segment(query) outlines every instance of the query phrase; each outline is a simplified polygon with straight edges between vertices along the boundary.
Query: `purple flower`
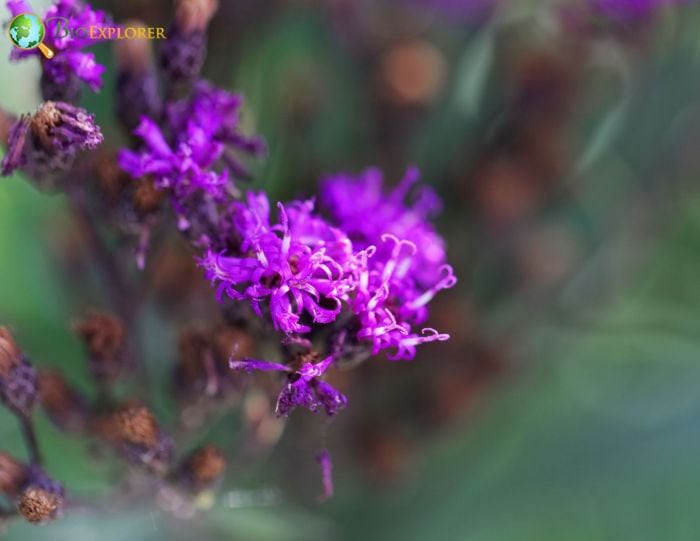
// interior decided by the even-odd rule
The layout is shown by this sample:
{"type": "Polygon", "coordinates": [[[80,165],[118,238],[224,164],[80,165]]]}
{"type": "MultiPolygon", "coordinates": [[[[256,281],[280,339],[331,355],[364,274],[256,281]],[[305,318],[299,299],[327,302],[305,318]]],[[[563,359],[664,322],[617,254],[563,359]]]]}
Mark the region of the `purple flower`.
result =
{"type": "Polygon", "coordinates": [[[214,141],[222,145],[221,157],[233,176],[240,177],[247,177],[247,171],[235,155],[236,151],[258,156],[265,154],[266,148],[264,140],[259,136],[247,137],[239,132],[240,112],[243,102],[243,97],[215,87],[206,81],[202,80],[197,83],[190,98],[170,104],[167,111],[168,123],[173,132],[178,133],[186,129],[192,118],[196,120],[197,124],[214,141]]]}
{"type": "Polygon", "coordinates": [[[238,127],[238,117],[242,99],[225,91],[217,89],[208,83],[202,81],[196,87],[192,97],[169,105],[166,126],[162,130],[153,119],[144,116],[134,134],[145,144],[137,150],[123,149],[119,155],[120,166],[134,177],[151,176],[157,188],[171,191],[173,208],[178,216],[181,229],[189,229],[193,221],[200,221],[203,215],[209,223],[202,245],[209,245],[215,240],[209,237],[223,237],[210,229],[217,227],[218,211],[211,208],[210,202],[216,205],[226,205],[237,192],[230,177],[247,175],[245,169],[236,156],[236,151],[258,154],[264,151],[265,146],[261,138],[255,137],[248,138],[240,133],[238,127]],[[173,137],[169,139],[166,133],[172,133],[173,137]]]}
{"type": "Polygon", "coordinates": [[[297,407],[303,407],[313,412],[317,411],[320,407],[324,409],[328,416],[333,416],[347,405],[347,398],[341,393],[320,378],[331,365],[333,360],[332,356],[329,356],[317,363],[302,361],[297,371],[285,365],[266,361],[250,359],[230,362],[230,367],[235,370],[244,370],[250,372],[254,370],[263,371],[280,371],[289,373],[288,381],[278,396],[276,411],[277,415],[286,417],[297,407]]]}
{"type": "Polygon", "coordinates": [[[332,473],[333,465],[330,453],[327,449],[321,449],[316,455],[316,459],[320,467],[321,471],[323,490],[323,492],[319,499],[322,503],[333,497],[334,490],[332,473]]]}
{"type": "Polygon", "coordinates": [[[352,286],[343,263],[350,260],[350,244],[339,231],[321,227],[311,214],[313,204],[295,203],[290,205],[292,221],[286,207],[279,202],[280,224],[271,225],[269,219],[269,204],[264,194],[249,194],[247,205],[235,203],[232,211],[241,240],[239,254],[234,256],[208,250],[200,261],[208,279],[217,284],[219,300],[225,295],[236,300],[247,300],[258,315],[262,316],[262,302],[266,300],[270,316],[276,329],[286,333],[304,333],[312,330],[308,323],[330,323],[336,319],[341,309],[341,302],[352,286]],[[310,321],[302,322],[302,316],[308,316],[310,321]],[[331,254],[341,259],[336,260],[331,254]]]}
{"type": "MultiPolygon", "coordinates": [[[[95,44],[96,40],[84,34],[80,36],[66,32],[66,25],[72,28],[79,27],[101,27],[109,23],[107,15],[103,12],[92,8],[80,0],[59,0],[45,12],[44,21],[53,18],[63,19],[60,24],[50,24],[46,26],[46,33],[43,41],[56,55],[51,59],[42,59],[44,74],[44,91],[47,82],[55,87],[56,92],[62,92],[60,87],[71,86],[71,78],[75,77],[85,83],[94,91],[98,91],[102,84],[101,77],[106,68],[95,62],[94,53],[83,52],[84,48],[95,44]]],[[[23,13],[34,12],[25,0],[8,0],[7,5],[13,17],[23,13]]],[[[15,60],[32,56],[40,56],[38,49],[24,50],[15,48],[10,55],[15,60]]],[[[58,97],[44,95],[46,100],[58,97]]]]}
{"type": "Polygon", "coordinates": [[[7,154],[2,162],[2,175],[8,175],[18,168],[26,168],[29,173],[36,176],[68,168],[79,151],[96,148],[102,141],[103,137],[99,127],[94,123],[94,117],[81,108],[66,103],[49,101],[42,104],[32,117],[26,115],[20,118],[13,127],[9,137],[7,154]]]}
{"type": "Polygon", "coordinates": [[[439,268],[446,262],[445,243],[429,220],[441,210],[441,202],[433,190],[426,186],[419,189],[409,198],[411,190],[419,177],[418,168],[410,167],[397,187],[389,193],[384,192],[384,180],[382,172],[375,168],[370,168],[356,176],[343,173],[327,177],[322,183],[321,202],[331,215],[333,223],[347,234],[356,249],[364,250],[373,245],[380,251],[376,259],[386,260],[390,254],[385,251],[391,249],[381,241],[383,236],[388,233],[422,248],[414,256],[413,277],[423,284],[430,284],[439,268]]]}
{"type": "Polygon", "coordinates": [[[416,332],[413,327],[423,324],[428,316],[428,304],[438,291],[455,286],[456,280],[452,268],[446,264],[445,242],[428,220],[441,208],[440,201],[431,189],[424,187],[406,204],[407,197],[418,178],[417,168],[410,168],[399,186],[386,195],[383,189],[383,175],[378,169],[369,169],[357,177],[342,174],[327,178],[322,189],[322,199],[337,224],[352,240],[354,249],[362,249],[353,263],[354,289],[349,305],[361,325],[356,337],[371,342],[373,354],[389,349],[395,350],[390,359],[411,359],[415,356],[416,346],[422,343],[447,340],[449,335],[440,333],[429,327],[416,332]]]}
{"type": "Polygon", "coordinates": [[[210,195],[216,200],[223,200],[230,188],[229,180],[227,171],[217,172],[210,169],[223,152],[223,145],[211,139],[208,133],[193,119],[187,122],[179,142],[172,146],[167,141],[162,131],[154,121],[147,117],[142,117],[140,124],[134,133],[144,141],[144,147],[138,151],[123,149],[119,154],[120,167],[135,177],[151,176],[157,188],[171,190],[176,204],[182,207],[185,201],[195,193],[200,191],[210,195]]]}
{"type": "Polygon", "coordinates": [[[412,241],[402,240],[388,234],[383,237],[379,248],[371,247],[359,255],[356,271],[357,284],[351,308],[361,324],[356,337],[372,342],[372,353],[376,354],[384,350],[393,349],[394,353],[388,357],[392,360],[409,360],[415,358],[416,346],[423,343],[448,340],[450,336],[427,327],[421,329],[420,333],[414,332],[414,326],[424,323],[428,315],[427,305],[440,290],[452,287],[457,283],[450,265],[441,266],[434,277],[434,284],[427,289],[420,286],[413,275],[418,262],[416,245],[412,241]]]}

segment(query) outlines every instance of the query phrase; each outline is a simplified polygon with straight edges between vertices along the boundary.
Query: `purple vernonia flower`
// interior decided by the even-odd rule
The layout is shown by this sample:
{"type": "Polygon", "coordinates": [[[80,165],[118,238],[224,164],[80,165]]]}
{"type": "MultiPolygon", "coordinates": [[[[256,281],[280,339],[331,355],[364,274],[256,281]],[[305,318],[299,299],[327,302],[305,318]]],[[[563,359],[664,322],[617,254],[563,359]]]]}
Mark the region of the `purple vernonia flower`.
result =
{"type": "Polygon", "coordinates": [[[350,242],[340,237],[342,233],[329,227],[321,228],[310,215],[313,209],[313,204],[293,203],[289,206],[292,220],[286,207],[278,202],[280,223],[272,226],[269,221],[269,204],[264,194],[248,194],[248,204],[234,203],[232,213],[237,223],[241,244],[238,256],[230,256],[209,249],[200,260],[200,265],[205,269],[207,278],[218,285],[219,300],[225,295],[236,300],[248,300],[256,313],[262,315],[261,303],[268,300],[270,317],[276,329],[286,333],[308,333],[312,328],[301,321],[302,316],[308,315],[314,323],[330,323],[336,319],[341,309],[341,301],[352,288],[351,279],[342,262],[350,260],[350,242]],[[312,230],[310,223],[319,228],[318,232],[312,230]],[[331,254],[340,254],[339,262],[331,254]]]}
{"type": "Polygon", "coordinates": [[[135,177],[152,176],[158,189],[171,189],[176,206],[182,206],[186,200],[196,192],[203,192],[218,200],[224,199],[230,187],[227,171],[217,172],[210,169],[223,151],[223,145],[211,139],[208,134],[194,119],[187,122],[179,142],[173,147],[167,142],[163,133],[156,123],[148,117],[142,117],[140,124],[134,133],[144,141],[144,147],[138,151],[123,149],[118,156],[120,167],[135,177]]]}
{"type": "Polygon", "coordinates": [[[418,262],[416,245],[412,241],[402,240],[388,234],[383,237],[379,248],[371,247],[359,255],[356,267],[356,287],[351,306],[359,321],[361,327],[357,335],[361,339],[370,340],[373,345],[373,355],[388,349],[394,349],[394,353],[388,357],[392,360],[409,360],[415,358],[416,346],[422,343],[447,340],[450,336],[430,328],[423,328],[419,334],[413,331],[413,327],[424,323],[428,315],[427,305],[440,290],[453,287],[457,280],[450,265],[442,265],[436,272],[433,285],[427,289],[419,285],[414,278],[415,266],[418,262]]]}
{"type": "MultiPolygon", "coordinates": [[[[45,13],[44,20],[55,18],[63,19],[62,25],[48,24],[43,42],[57,54],[51,60],[42,59],[43,69],[55,85],[68,84],[72,75],[85,82],[94,91],[98,91],[102,84],[102,74],[105,70],[104,66],[97,64],[93,53],[82,52],[84,48],[95,44],[96,39],[91,39],[84,33],[80,36],[66,32],[66,27],[101,27],[109,23],[107,15],[103,12],[92,8],[80,0],[58,0],[45,13]]],[[[34,13],[30,6],[25,0],[8,0],[7,5],[13,17],[23,13],[34,13]]],[[[11,59],[17,59],[40,55],[38,49],[24,50],[16,48],[11,53],[11,59]]]]}
{"type": "Polygon", "coordinates": [[[331,214],[333,223],[346,233],[356,249],[363,250],[374,245],[379,252],[376,259],[386,260],[390,254],[386,253],[382,239],[385,234],[394,235],[400,239],[409,241],[422,249],[414,255],[413,278],[423,285],[431,284],[442,265],[446,263],[445,242],[435,230],[429,219],[441,211],[441,201],[431,188],[425,186],[416,191],[407,203],[408,196],[419,177],[418,168],[410,167],[399,185],[390,193],[384,194],[383,173],[375,168],[368,169],[356,176],[341,173],[324,179],[321,191],[321,201],[331,214]]]}
{"type": "Polygon", "coordinates": [[[327,449],[321,449],[316,455],[316,459],[320,467],[321,471],[323,490],[321,497],[319,498],[322,502],[332,498],[334,491],[332,470],[334,470],[330,453],[327,449]]]}
{"type": "Polygon", "coordinates": [[[244,100],[240,94],[232,94],[216,87],[206,81],[200,81],[195,86],[192,97],[170,104],[167,111],[168,123],[175,134],[186,128],[191,119],[196,119],[197,123],[212,140],[223,145],[225,149],[221,156],[223,160],[234,176],[241,177],[247,176],[247,171],[232,152],[237,151],[260,156],[266,152],[266,146],[264,140],[258,136],[249,137],[245,136],[239,132],[240,112],[244,100]]]}
{"type": "Polygon", "coordinates": [[[438,291],[455,286],[456,280],[452,268],[447,265],[444,240],[435,230],[429,219],[441,209],[441,202],[435,193],[426,186],[410,195],[419,175],[417,168],[411,167],[397,187],[389,193],[384,193],[382,172],[377,169],[368,169],[356,177],[346,174],[335,175],[326,179],[322,188],[322,201],[329,210],[336,225],[349,235],[355,249],[361,249],[354,262],[354,294],[349,304],[359,321],[361,327],[356,337],[373,342],[373,354],[393,348],[391,359],[412,359],[415,355],[416,346],[422,343],[445,340],[450,337],[427,327],[416,333],[413,328],[424,323],[428,315],[428,304],[438,291]]]}
{"type": "Polygon", "coordinates": [[[26,166],[29,173],[38,175],[69,167],[78,151],[95,148],[103,141],[103,136],[93,117],[83,109],[66,103],[47,101],[41,105],[36,113],[30,117],[26,115],[20,118],[13,127],[9,137],[7,153],[1,164],[2,174],[7,175],[18,168],[26,166]]]}
{"type": "Polygon", "coordinates": [[[295,370],[285,365],[261,360],[247,359],[239,361],[230,361],[230,367],[234,370],[244,370],[250,372],[254,370],[263,371],[281,371],[289,374],[288,381],[278,396],[276,411],[277,415],[286,417],[297,407],[304,407],[315,413],[321,406],[329,416],[333,416],[347,405],[347,398],[328,383],[320,379],[334,361],[331,355],[317,363],[303,362],[299,368],[295,370]]]}

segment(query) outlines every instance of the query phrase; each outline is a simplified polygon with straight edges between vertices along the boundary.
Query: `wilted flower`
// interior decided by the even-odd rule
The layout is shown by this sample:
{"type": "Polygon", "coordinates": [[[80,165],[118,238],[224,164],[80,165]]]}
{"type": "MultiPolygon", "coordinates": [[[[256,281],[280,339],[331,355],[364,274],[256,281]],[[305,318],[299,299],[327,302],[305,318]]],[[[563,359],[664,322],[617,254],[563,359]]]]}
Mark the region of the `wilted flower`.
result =
{"type": "Polygon", "coordinates": [[[10,175],[15,169],[24,168],[30,175],[40,178],[44,175],[69,168],[78,152],[87,149],[94,149],[102,142],[103,136],[93,117],[83,109],[66,103],[47,101],[41,105],[33,116],[23,115],[12,128],[9,136],[8,149],[1,166],[3,175],[10,175]]]}

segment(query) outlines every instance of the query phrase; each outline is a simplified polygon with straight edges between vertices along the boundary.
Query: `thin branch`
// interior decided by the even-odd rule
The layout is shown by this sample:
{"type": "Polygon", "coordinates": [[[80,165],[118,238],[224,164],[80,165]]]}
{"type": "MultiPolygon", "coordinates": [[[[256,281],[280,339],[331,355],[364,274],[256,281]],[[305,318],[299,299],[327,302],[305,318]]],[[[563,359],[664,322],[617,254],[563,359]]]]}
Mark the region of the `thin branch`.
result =
{"type": "Polygon", "coordinates": [[[17,415],[18,419],[25,444],[27,448],[31,463],[35,465],[42,465],[42,459],[37,440],[32,420],[28,417],[23,415],[17,415]]]}

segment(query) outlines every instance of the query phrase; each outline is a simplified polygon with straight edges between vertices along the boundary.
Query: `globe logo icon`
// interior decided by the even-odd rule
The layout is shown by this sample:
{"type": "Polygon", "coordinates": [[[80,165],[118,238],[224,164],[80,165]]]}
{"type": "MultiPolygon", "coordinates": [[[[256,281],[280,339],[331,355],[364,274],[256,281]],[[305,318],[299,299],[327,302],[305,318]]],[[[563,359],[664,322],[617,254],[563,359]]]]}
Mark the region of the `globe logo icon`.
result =
{"type": "Polygon", "coordinates": [[[44,25],[40,18],[32,13],[25,13],[16,16],[11,22],[9,28],[10,39],[16,47],[26,50],[38,48],[47,59],[53,58],[54,54],[52,50],[42,43],[45,36],[45,30],[44,25]]]}

